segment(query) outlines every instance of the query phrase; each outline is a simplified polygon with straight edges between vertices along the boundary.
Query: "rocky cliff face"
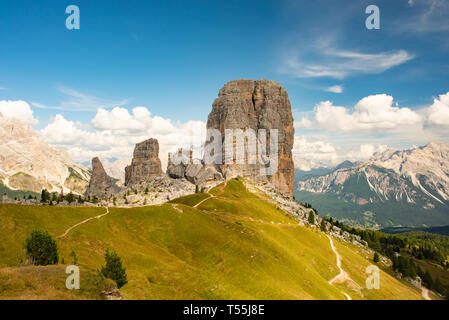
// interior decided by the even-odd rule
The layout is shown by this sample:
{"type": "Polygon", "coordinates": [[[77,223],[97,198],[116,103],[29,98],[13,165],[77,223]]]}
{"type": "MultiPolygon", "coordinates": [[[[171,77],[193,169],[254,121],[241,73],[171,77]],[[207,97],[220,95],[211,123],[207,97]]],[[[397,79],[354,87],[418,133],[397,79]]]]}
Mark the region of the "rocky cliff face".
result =
{"type": "Polygon", "coordinates": [[[0,183],[13,190],[20,190],[33,191],[39,193],[44,187],[51,192],[59,192],[63,189],[64,193],[73,192],[82,195],[85,191],[90,177],[90,173],[86,167],[75,163],[65,151],[55,149],[42,140],[36,132],[26,123],[14,118],[3,117],[0,113],[0,183]]]}
{"type": "Polygon", "coordinates": [[[163,174],[161,167],[161,162],[159,158],[159,142],[155,139],[149,139],[137,144],[134,150],[133,157],[131,164],[125,168],[125,185],[130,186],[146,182],[152,178],[163,174]]]}
{"type": "MultiPolygon", "coordinates": [[[[294,139],[294,128],[290,102],[286,90],[276,82],[264,79],[256,81],[248,80],[236,80],[229,82],[220,90],[218,98],[214,101],[211,112],[208,117],[207,129],[216,129],[220,131],[224,142],[226,129],[254,129],[257,135],[258,129],[266,129],[267,133],[272,129],[278,129],[278,168],[275,174],[269,175],[260,175],[261,164],[248,164],[248,159],[243,159],[245,164],[238,164],[238,158],[232,163],[227,163],[218,166],[223,175],[227,178],[239,175],[249,178],[255,182],[269,182],[281,192],[291,197],[293,196],[294,180],[294,167],[292,157],[292,151],[294,139]]],[[[225,152],[223,147],[223,161],[225,152]]],[[[266,148],[269,149],[269,141],[266,148]]]]}
{"type": "Polygon", "coordinates": [[[93,197],[95,196],[100,199],[108,197],[117,193],[120,191],[120,187],[117,186],[113,178],[108,176],[99,158],[96,157],[92,159],[92,174],[90,180],[89,185],[85,193],[85,197],[93,197]]]}

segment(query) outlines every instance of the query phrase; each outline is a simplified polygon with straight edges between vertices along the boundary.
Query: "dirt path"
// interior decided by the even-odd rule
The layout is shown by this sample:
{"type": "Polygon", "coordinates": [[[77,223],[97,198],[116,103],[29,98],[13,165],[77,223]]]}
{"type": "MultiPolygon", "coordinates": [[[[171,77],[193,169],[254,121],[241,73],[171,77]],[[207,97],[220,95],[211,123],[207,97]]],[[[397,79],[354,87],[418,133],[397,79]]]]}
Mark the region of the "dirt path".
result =
{"type": "MultiPolygon", "coordinates": [[[[209,193],[210,189],[209,188],[206,192],[209,196],[208,198],[204,199],[192,207],[195,208],[196,208],[204,202],[212,198],[216,198],[215,197],[213,194],[209,193]]],[[[227,186],[227,182],[228,182],[226,179],[225,184],[223,188],[225,188],[227,186]]]]}
{"type": "Polygon", "coordinates": [[[71,230],[94,219],[99,219],[109,214],[109,210],[107,206],[106,209],[106,213],[93,217],[86,219],[70,227],[61,235],[56,238],[62,238],[66,236],[71,230]]]}
{"type": "Polygon", "coordinates": [[[422,286],[421,288],[421,292],[424,299],[427,300],[432,300],[429,295],[429,290],[426,288],[422,286]]]}
{"type": "Polygon", "coordinates": [[[200,202],[193,206],[193,208],[196,208],[204,202],[210,199],[215,197],[215,196],[209,193],[208,194],[208,190],[206,193],[210,196],[206,198],[201,201],[200,202]]]}
{"type": "MultiPolygon", "coordinates": [[[[331,247],[336,256],[337,260],[337,266],[340,271],[340,273],[329,281],[329,285],[337,281],[338,282],[344,282],[351,279],[347,273],[342,269],[341,264],[341,258],[334,245],[332,239],[329,235],[326,236],[329,238],[331,247]]],[[[353,299],[347,294],[343,292],[342,292],[346,297],[349,301],[353,299]]]]}

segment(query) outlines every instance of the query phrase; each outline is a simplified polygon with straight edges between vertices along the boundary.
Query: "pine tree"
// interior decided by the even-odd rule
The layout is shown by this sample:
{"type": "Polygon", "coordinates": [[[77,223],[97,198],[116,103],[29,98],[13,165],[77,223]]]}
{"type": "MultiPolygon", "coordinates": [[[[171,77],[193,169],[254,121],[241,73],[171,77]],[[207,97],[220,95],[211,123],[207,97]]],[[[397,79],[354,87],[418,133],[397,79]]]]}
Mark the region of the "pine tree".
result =
{"type": "Polygon", "coordinates": [[[107,248],[105,255],[105,259],[106,263],[101,269],[100,273],[106,278],[114,280],[119,288],[120,288],[129,282],[127,280],[126,269],[122,265],[121,259],[116,252],[111,251],[107,248]]]}
{"type": "Polygon", "coordinates": [[[42,203],[46,203],[49,199],[48,200],[49,195],[48,197],[48,191],[45,189],[43,189],[41,193],[41,201],[42,203]]]}
{"type": "Polygon", "coordinates": [[[374,254],[373,261],[376,263],[378,263],[380,259],[379,260],[379,255],[376,251],[374,254]]]}
{"type": "Polygon", "coordinates": [[[66,199],[69,204],[75,201],[75,197],[73,193],[71,191],[66,197],[66,199]]]}
{"type": "Polygon", "coordinates": [[[308,219],[308,221],[310,225],[314,225],[315,223],[315,216],[313,211],[310,211],[308,219]]]}
{"type": "Polygon", "coordinates": [[[327,231],[327,227],[326,222],[324,219],[322,219],[320,228],[322,232],[323,230],[323,232],[327,231]]]}
{"type": "Polygon", "coordinates": [[[432,277],[429,271],[427,270],[424,274],[424,275],[422,279],[423,283],[425,284],[428,289],[432,289],[434,284],[432,277]]]}

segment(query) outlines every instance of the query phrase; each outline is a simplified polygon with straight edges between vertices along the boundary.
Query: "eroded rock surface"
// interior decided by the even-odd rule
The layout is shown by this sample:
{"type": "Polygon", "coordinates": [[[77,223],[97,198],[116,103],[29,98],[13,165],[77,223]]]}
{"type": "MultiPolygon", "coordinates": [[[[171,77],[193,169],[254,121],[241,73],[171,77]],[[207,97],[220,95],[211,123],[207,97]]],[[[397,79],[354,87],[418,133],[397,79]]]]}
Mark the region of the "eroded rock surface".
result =
{"type": "Polygon", "coordinates": [[[159,145],[158,140],[154,139],[149,139],[137,144],[136,144],[133,155],[133,158],[131,164],[125,168],[125,186],[131,186],[145,182],[149,181],[152,178],[163,174],[161,167],[161,162],[159,158],[159,145]]]}
{"type": "MultiPolygon", "coordinates": [[[[281,192],[291,197],[293,196],[294,180],[294,166],[292,158],[292,151],[294,139],[294,128],[290,102],[286,90],[276,82],[263,79],[258,81],[248,80],[236,80],[228,82],[220,91],[218,98],[214,101],[211,112],[208,117],[207,129],[216,129],[220,131],[223,141],[223,164],[217,166],[219,171],[223,174],[226,179],[239,175],[248,178],[257,183],[269,182],[281,192]],[[237,158],[231,163],[225,162],[225,129],[252,129],[257,133],[259,129],[266,129],[267,133],[272,129],[278,129],[278,165],[277,170],[274,174],[268,175],[260,174],[260,169],[264,167],[259,161],[255,164],[248,164],[248,158],[243,159],[244,164],[239,164],[237,158]]],[[[268,150],[270,144],[268,140],[267,146],[268,150]]]]}
{"type": "Polygon", "coordinates": [[[85,193],[85,197],[96,197],[100,199],[105,198],[120,192],[121,188],[116,185],[116,181],[114,179],[107,175],[99,158],[97,157],[92,159],[92,173],[89,184],[87,188],[85,193]]]}
{"type": "Polygon", "coordinates": [[[217,169],[214,165],[206,165],[198,159],[193,159],[191,150],[188,154],[181,149],[180,148],[176,154],[169,154],[168,159],[168,164],[166,173],[172,178],[178,179],[182,178],[186,179],[193,184],[200,186],[204,186],[208,185],[213,184],[217,181],[221,181],[224,179],[223,176],[217,169]],[[175,155],[177,158],[176,162],[174,159],[175,155]]]}

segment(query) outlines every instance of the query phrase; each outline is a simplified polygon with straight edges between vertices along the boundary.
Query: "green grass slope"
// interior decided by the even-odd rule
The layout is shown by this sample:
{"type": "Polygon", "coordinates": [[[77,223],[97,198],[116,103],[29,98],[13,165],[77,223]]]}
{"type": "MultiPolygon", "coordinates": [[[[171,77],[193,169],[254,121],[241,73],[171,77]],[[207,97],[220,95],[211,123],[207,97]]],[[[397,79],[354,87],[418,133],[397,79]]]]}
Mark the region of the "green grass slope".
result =
{"type": "Polygon", "coordinates": [[[97,272],[84,268],[80,269],[80,290],[68,290],[65,283],[66,281],[65,266],[61,265],[55,266],[34,266],[7,268],[0,269],[0,300],[101,300],[106,298],[101,291],[109,291],[117,287],[111,280],[99,277],[97,272]]]}
{"type": "MultiPolygon", "coordinates": [[[[196,194],[178,199],[166,204],[128,209],[122,208],[109,208],[110,213],[100,219],[94,219],[71,230],[67,236],[57,240],[61,256],[68,262],[70,253],[73,249],[78,257],[78,264],[90,270],[97,270],[104,262],[104,253],[107,247],[119,253],[127,270],[129,283],[120,290],[125,299],[346,299],[342,291],[350,293],[344,284],[329,284],[328,281],[339,273],[336,263],[336,257],[325,234],[310,228],[301,226],[262,194],[248,191],[240,180],[234,179],[213,189],[207,194],[196,194]]],[[[89,217],[104,213],[105,208],[65,208],[66,212],[59,212],[61,208],[8,206],[0,205],[0,217],[9,221],[6,225],[0,224],[0,240],[6,240],[0,252],[0,267],[17,265],[23,252],[22,243],[27,234],[36,227],[46,229],[54,236],[62,234],[68,227],[89,217]]],[[[377,290],[353,298],[388,299],[420,299],[420,292],[390,276],[388,280],[388,290],[377,290]]],[[[372,263],[343,242],[338,244],[344,264],[353,278],[362,286],[365,282],[364,266],[372,263]]]]}

